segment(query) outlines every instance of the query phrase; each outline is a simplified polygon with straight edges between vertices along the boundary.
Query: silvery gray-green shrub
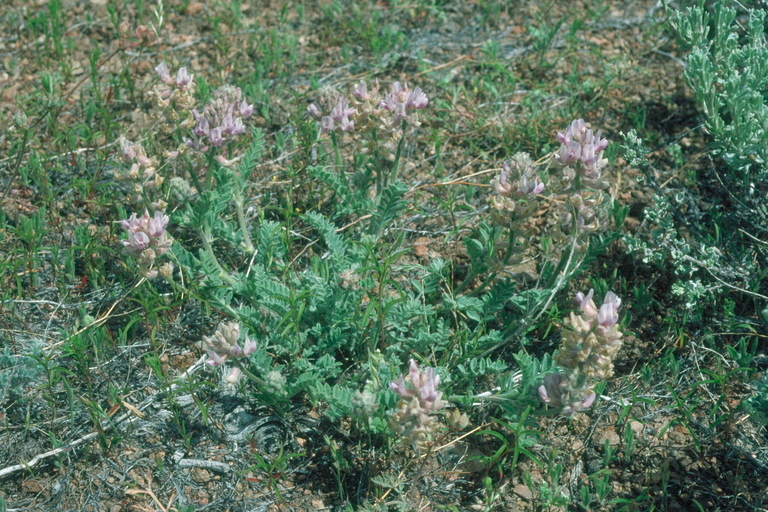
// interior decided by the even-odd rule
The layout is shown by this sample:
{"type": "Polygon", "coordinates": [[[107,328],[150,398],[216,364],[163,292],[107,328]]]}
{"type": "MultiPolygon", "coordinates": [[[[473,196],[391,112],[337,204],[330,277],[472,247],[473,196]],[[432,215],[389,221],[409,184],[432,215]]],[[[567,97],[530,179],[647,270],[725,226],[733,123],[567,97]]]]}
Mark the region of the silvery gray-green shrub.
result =
{"type": "Polygon", "coordinates": [[[752,420],[768,427],[768,373],[765,373],[762,378],[756,381],[752,384],[754,389],[754,395],[744,402],[744,406],[752,420]]]}
{"type": "MultiPolygon", "coordinates": [[[[715,232],[715,236],[698,236],[696,260],[685,254],[686,262],[713,276],[716,282],[690,280],[696,287],[684,281],[676,292],[686,294],[686,305],[706,304],[708,300],[722,296],[718,289],[725,287],[748,295],[759,289],[761,300],[765,295],[764,269],[766,261],[762,251],[756,250],[750,255],[755,240],[763,240],[768,232],[768,210],[765,199],[768,192],[768,47],[765,34],[765,10],[759,9],[737,12],[736,8],[727,6],[725,0],[717,0],[709,7],[698,1],[695,6],[672,13],[671,23],[687,51],[685,77],[704,116],[704,125],[711,138],[715,152],[724,160],[729,172],[715,171],[722,188],[718,203],[707,212],[706,220],[715,219],[713,223],[694,225],[693,234],[715,232]],[[724,227],[734,230],[733,236],[721,238],[718,230],[724,227]],[[715,247],[708,247],[712,237],[719,241],[715,247]],[[716,225],[717,218],[722,219],[722,225],[716,225]]],[[[677,198],[669,197],[672,207],[676,206],[677,198]]]]}
{"type": "Polygon", "coordinates": [[[711,14],[700,4],[672,14],[671,24],[689,50],[686,60],[685,77],[705,115],[705,127],[712,137],[715,148],[731,169],[738,173],[747,191],[750,179],[768,179],[768,109],[765,92],[768,82],[768,50],[764,30],[765,10],[749,10],[746,24],[736,23],[737,10],[726,6],[723,0],[714,2],[714,10],[711,14]]]}
{"type": "Polygon", "coordinates": [[[40,348],[34,345],[29,355],[18,355],[13,353],[9,347],[4,347],[0,353],[0,412],[7,403],[22,400],[28,387],[33,387],[42,374],[43,370],[39,367],[35,358],[40,356],[40,348]]]}

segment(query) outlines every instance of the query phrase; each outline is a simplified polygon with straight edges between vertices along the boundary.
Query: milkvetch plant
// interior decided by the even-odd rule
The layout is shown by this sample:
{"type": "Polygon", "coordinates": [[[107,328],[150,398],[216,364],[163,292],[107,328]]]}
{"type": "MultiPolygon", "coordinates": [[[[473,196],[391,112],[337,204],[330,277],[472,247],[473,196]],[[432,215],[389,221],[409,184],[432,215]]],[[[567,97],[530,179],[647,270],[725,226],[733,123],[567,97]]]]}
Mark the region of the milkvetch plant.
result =
{"type": "MultiPolygon", "coordinates": [[[[120,455],[120,445],[146,432],[122,428],[128,423],[151,421],[166,444],[181,445],[185,453],[163,450],[149,469],[157,499],[187,510],[216,498],[231,479],[206,478],[209,469],[256,488],[267,481],[284,505],[304,490],[303,468],[332,468],[338,489],[323,497],[346,509],[415,508],[414,500],[448,508],[485,508],[681,508],[699,502],[722,508],[760,504],[760,468],[747,462],[740,480],[718,471],[725,497],[689,485],[690,493],[672,493],[665,461],[631,487],[610,485],[616,475],[636,474],[654,461],[657,440],[671,460],[692,445],[716,468],[725,452],[753,451],[761,436],[743,437],[764,424],[768,383],[752,379],[765,367],[760,351],[766,306],[764,137],[755,134],[766,99],[759,18],[732,0],[676,3],[700,6],[708,19],[690,22],[694,43],[678,40],[692,94],[668,86],[667,57],[654,59],[659,94],[652,95],[632,56],[593,51],[611,42],[594,34],[619,30],[631,49],[645,44],[636,35],[676,16],[664,1],[651,8],[637,32],[603,26],[606,5],[569,16],[567,2],[531,3],[514,17],[524,29],[531,16],[565,21],[546,58],[568,55],[568,66],[539,70],[525,43],[538,29],[510,31],[480,15],[502,2],[471,2],[457,10],[434,1],[345,10],[342,3],[286,3],[276,12],[216,2],[161,18],[163,2],[108,2],[106,16],[78,22],[79,12],[52,0],[20,26],[0,74],[10,80],[3,108],[17,120],[0,131],[2,190],[0,200],[0,274],[3,278],[0,404],[0,435],[28,442],[6,448],[18,477],[45,459],[66,468],[86,450],[91,461],[120,455]],[[442,64],[440,40],[457,35],[432,31],[434,23],[467,26],[460,36],[499,32],[474,53],[442,64]],[[616,126],[638,129],[653,148],[640,166],[615,149],[616,126]],[[167,468],[205,484],[176,498],[156,478],[167,468]],[[636,367],[622,353],[629,348],[665,355],[636,367]],[[617,198],[630,200],[634,211],[620,244],[614,244],[624,211],[617,198]],[[150,16],[154,4],[161,31],[127,29],[150,16]],[[215,439],[222,451],[212,462],[199,437],[215,439]],[[371,60],[364,41],[396,50],[371,60]],[[523,502],[503,489],[509,483],[533,494],[523,502]],[[608,106],[625,95],[624,120],[608,106]],[[323,10],[334,27],[311,28],[323,10]],[[183,30],[210,29],[202,38],[174,31],[183,30]],[[400,38],[386,38],[396,26],[409,28],[400,38]],[[87,449],[95,435],[102,445],[97,454],[87,449]],[[695,46],[706,47],[694,60],[685,56],[695,46]],[[637,340],[626,333],[637,322],[637,340]]],[[[17,1],[0,23],[24,19],[26,1],[17,1]]],[[[100,499],[123,504],[119,484],[100,499]]],[[[233,508],[248,507],[249,492],[234,495],[233,508]]],[[[43,492],[37,500],[59,502],[65,495],[43,492]]],[[[148,489],[146,477],[124,485],[148,489]]],[[[146,509],[152,496],[133,495],[146,509]]]]}
{"type": "MultiPolygon", "coordinates": [[[[578,119],[556,136],[561,146],[542,171],[526,153],[513,156],[493,182],[493,222],[487,228],[484,253],[468,242],[474,272],[456,287],[448,278],[447,263],[437,258],[428,265],[402,265],[404,234],[395,229],[406,206],[406,187],[397,179],[405,145],[421,122],[419,113],[430,103],[424,91],[396,81],[383,94],[378,83],[357,82],[349,96],[327,88],[306,112],[318,125],[320,136],[309,144],[322,144],[323,135],[332,139],[331,164],[321,152],[308,174],[341,198],[323,210],[269,217],[255,206],[246,211],[245,189],[264,149],[260,131],[247,132],[245,122],[254,110],[237,86],[221,85],[202,109],[195,109],[193,78],[185,69],[173,76],[163,64],[156,69],[161,84],[152,89],[159,110],[157,114],[171,148],[153,148],[162,158],[149,157],[141,145],[123,141],[124,158],[142,185],[143,203],[156,207],[154,217],[132,217],[124,222],[130,237],[123,242],[127,253],[137,258],[142,276],[164,275],[177,293],[191,293],[225,316],[212,336],[202,337],[211,368],[228,368],[226,382],[235,383],[246,377],[259,399],[284,404],[301,392],[324,407],[333,420],[346,416],[370,434],[398,434],[418,451],[428,448],[444,426],[461,430],[469,420],[459,409],[440,415],[446,403],[435,368],[420,370],[409,354],[431,352],[464,382],[510,370],[509,364],[486,356],[534,323],[594,249],[591,245],[609,224],[610,203],[603,153],[608,142],[578,119]],[[546,277],[526,287],[501,276],[504,267],[534,256],[546,277]],[[503,306],[509,302],[523,311],[504,333],[488,327],[490,323],[512,319],[503,306]],[[453,339],[458,331],[472,337],[473,350],[453,339]],[[162,254],[178,265],[155,269],[155,259],[162,254]],[[395,378],[402,360],[411,359],[408,377],[395,378]],[[342,368],[360,366],[360,372],[342,379],[342,368]],[[349,230],[339,225],[350,217],[358,219],[349,230]],[[375,181],[359,180],[359,172],[374,174],[375,181]],[[295,252],[307,235],[313,240],[305,249],[295,252]],[[166,232],[177,230],[176,243],[166,232]],[[241,340],[241,328],[250,334],[241,340]]],[[[522,383],[502,378],[500,393],[465,388],[476,400],[515,399],[523,413],[504,417],[523,425],[535,405],[530,401],[544,374],[551,372],[554,363],[546,357],[540,361],[519,352],[516,361],[525,376],[522,383]]],[[[557,356],[569,388],[552,386],[552,375],[544,379],[548,402],[568,412],[585,404],[593,383],[609,375],[604,359],[592,359],[581,375],[565,356],[557,356]]],[[[608,317],[573,323],[571,342],[560,351],[565,354],[591,333],[605,341],[608,317]]],[[[591,296],[582,300],[589,314],[591,296]]],[[[610,359],[609,349],[594,352],[610,359]]]]}
{"type": "Polygon", "coordinates": [[[596,398],[593,388],[596,384],[613,376],[613,361],[622,345],[622,334],[618,328],[618,312],[622,301],[612,292],[607,293],[602,304],[598,309],[593,299],[594,289],[585,296],[581,291],[575,296],[579,306],[579,314],[571,312],[567,322],[567,327],[563,329],[561,345],[553,360],[564,371],[548,374],[538,390],[541,400],[555,408],[559,409],[566,415],[589,408],[596,398]]]}
{"type": "Polygon", "coordinates": [[[319,102],[310,104],[306,111],[310,116],[320,121],[320,132],[330,134],[335,156],[337,167],[341,167],[342,163],[336,131],[347,132],[353,129],[361,135],[358,140],[360,154],[370,154],[372,167],[377,176],[377,195],[381,195],[384,189],[396,181],[403,149],[406,140],[420,124],[417,111],[426,108],[429,102],[427,95],[417,86],[411,91],[406,83],[394,82],[390,87],[390,92],[382,96],[379,92],[379,84],[376,80],[369,89],[365,81],[361,81],[354,86],[351,96],[347,97],[333,89],[321,89],[319,102]],[[382,168],[389,167],[388,173],[382,168]]]}
{"type": "Polygon", "coordinates": [[[559,292],[582,269],[583,265],[616,237],[614,226],[619,226],[628,211],[615,203],[609,192],[609,182],[606,171],[608,162],[603,154],[609,143],[599,132],[588,128],[584,120],[577,119],[556,135],[561,147],[549,158],[546,169],[539,169],[528,154],[520,153],[503,163],[501,171],[491,184],[495,193],[490,197],[493,225],[481,224],[475,235],[465,241],[472,264],[469,274],[457,288],[460,293],[474,285],[471,294],[479,295],[502,275],[513,272],[525,262],[537,284],[526,293],[524,318],[509,334],[519,336],[541,317],[559,292]],[[480,274],[485,274],[479,284],[475,284],[480,274]]]}

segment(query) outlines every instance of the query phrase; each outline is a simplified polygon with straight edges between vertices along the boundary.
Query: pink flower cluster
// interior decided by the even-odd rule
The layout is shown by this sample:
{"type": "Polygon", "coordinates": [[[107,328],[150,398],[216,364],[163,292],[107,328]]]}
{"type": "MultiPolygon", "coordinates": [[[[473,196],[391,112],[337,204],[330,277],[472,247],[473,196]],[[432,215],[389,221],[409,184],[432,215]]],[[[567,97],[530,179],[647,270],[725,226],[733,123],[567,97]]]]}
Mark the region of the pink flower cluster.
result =
{"type": "Polygon", "coordinates": [[[563,415],[570,416],[574,412],[586,410],[593,404],[596,397],[595,392],[590,392],[586,397],[579,399],[574,399],[572,390],[567,377],[559,373],[550,373],[544,377],[543,384],[539,387],[538,392],[540,399],[544,402],[556,408],[560,408],[563,415]]]}
{"type": "Polygon", "coordinates": [[[407,399],[417,398],[420,408],[428,413],[434,412],[442,408],[444,404],[441,400],[442,392],[436,390],[440,380],[433,367],[428,367],[421,373],[415,361],[411,358],[410,363],[409,373],[407,377],[411,387],[407,386],[404,376],[400,376],[398,380],[390,382],[390,388],[402,398],[407,399]]]}
{"type": "Polygon", "coordinates": [[[608,292],[604,298],[604,302],[598,310],[593,299],[594,291],[592,288],[586,296],[581,292],[576,293],[576,299],[579,304],[579,309],[584,313],[587,320],[587,326],[590,330],[594,325],[601,335],[606,336],[618,322],[618,311],[621,305],[621,299],[612,292],[608,292]]]}
{"type": "Polygon", "coordinates": [[[396,381],[390,382],[390,388],[401,397],[396,411],[392,418],[391,424],[393,429],[403,434],[405,439],[411,443],[416,449],[423,449],[429,446],[430,438],[437,432],[438,424],[435,418],[431,414],[443,408],[445,404],[442,400],[442,392],[437,390],[440,379],[433,368],[427,368],[421,373],[415,360],[410,360],[410,368],[407,377],[402,376],[396,381]],[[406,385],[406,380],[410,385],[406,385]]]}
{"type": "Polygon", "coordinates": [[[529,249],[525,241],[530,240],[540,232],[534,220],[539,213],[541,200],[540,194],[545,190],[545,184],[541,179],[533,161],[527,153],[516,153],[512,158],[502,164],[502,168],[499,174],[491,180],[491,187],[497,192],[489,199],[493,208],[492,213],[495,220],[503,224],[515,233],[515,246],[509,254],[510,260],[504,262],[505,266],[519,263],[523,260],[525,251],[529,249]]]}
{"type": "Polygon", "coordinates": [[[163,108],[169,107],[174,103],[180,106],[184,109],[190,108],[194,101],[195,83],[192,76],[188,71],[186,67],[181,67],[173,78],[166,63],[163,62],[154,68],[164,86],[156,86],[151,93],[156,96],[158,105],[163,108]]]}
{"type": "Polygon", "coordinates": [[[585,121],[581,118],[572,122],[565,131],[557,133],[557,139],[561,146],[555,156],[556,162],[562,166],[570,168],[589,180],[599,180],[601,171],[607,165],[607,160],[601,157],[608,144],[608,139],[601,139],[601,133],[599,129],[595,134],[591,129],[587,129],[585,121]]]}
{"type": "Polygon", "coordinates": [[[354,121],[349,119],[357,113],[356,109],[350,107],[348,99],[343,94],[338,94],[334,102],[329,97],[325,99],[322,111],[317,104],[313,103],[308,106],[307,113],[315,119],[320,121],[321,131],[324,133],[328,133],[338,129],[345,132],[354,129],[354,121]],[[323,116],[323,112],[328,113],[323,116]]]}
{"type": "Polygon", "coordinates": [[[166,228],[170,218],[158,210],[152,218],[146,210],[140,218],[134,212],[129,219],[122,221],[122,226],[129,234],[128,239],[122,241],[125,253],[138,259],[139,273],[150,279],[157,277],[158,273],[153,267],[156,258],[168,252],[174,240],[168,235],[166,228]]]}
{"type": "Polygon", "coordinates": [[[399,124],[403,121],[407,121],[410,125],[418,126],[418,118],[415,111],[426,107],[428,103],[428,96],[418,87],[411,91],[405,83],[395,82],[391,85],[390,92],[381,97],[379,93],[379,84],[376,80],[369,90],[365,82],[361,81],[354,86],[352,93],[354,106],[350,106],[350,100],[344,95],[333,90],[326,90],[321,92],[319,102],[310,104],[307,108],[307,113],[313,118],[320,121],[321,130],[324,134],[336,130],[347,132],[355,128],[356,117],[365,127],[371,125],[369,119],[358,119],[372,117],[381,121],[385,127],[399,128],[399,124]]]}
{"type": "MultiPolygon", "coordinates": [[[[164,180],[162,176],[157,173],[158,160],[154,157],[148,157],[141,143],[134,143],[121,136],[119,142],[122,146],[122,156],[124,161],[132,166],[122,177],[127,179],[133,182],[133,192],[135,195],[135,199],[139,200],[146,189],[151,189],[160,186],[164,180]]],[[[163,204],[157,205],[152,205],[164,208],[163,204]]]]}
{"type": "Polygon", "coordinates": [[[425,93],[417,86],[413,91],[409,91],[407,84],[404,82],[402,85],[398,82],[394,82],[391,87],[390,91],[379,104],[380,108],[395,113],[395,120],[409,120],[411,115],[409,111],[421,109],[425,108],[428,103],[428,99],[425,93]]]}
{"type": "Polygon", "coordinates": [[[234,322],[228,323],[220,323],[212,337],[203,336],[202,338],[206,345],[206,351],[209,357],[207,363],[212,366],[219,366],[225,362],[231,357],[236,359],[248,356],[256,350],[257,346],[255,341],[251,340],[246,336],[243,347],[238,344],[240,333],[240,325],[234,322]]]}
{"type": "Polygon", "coordinates": [[[545,186],[534,169],[533,162],[523,156],[525,154],[517,154],[511,162],[504,162],[499,176],[492,181],[492,184],[498,193],[503,196],[518,199],[526,196],[539,194],[544,190],[545,186]]]}
{"type": "Polygon", "coordinates": [[[245,132],[245,127],[242,120],[250,117],[254,110],[253,105],[248,103],[242,96],[242,90],[238,87],[225,85],[220,87],[213,93],[213,97],[204,108],[202,113],[195,110],[191,110],[196,123],[193,129],[193,135],[185,141],[188,146],[198,151],[207,151],[208,147],[206,143],[214,147],[219,147],[226,141],[245,132]]]}
{"type": "Polygon", "coordinates": [[[171,77],[169,69],[165,61],[154,68],[163,83],[174,86],[181,91],[189,90],[194,88],[194,84],[192,76],[187,71],[186,67],[182,67],[178,70],[175,78],[171,77]]]}
{"type": "Polygon", "coordinates": [[[613,361],[622,345],[622,333],[618,330],[619,310],[622,300],[612,292],[607,292],[602,305],[598,308],[593,299],[594,289],[586,295],[580,292],[576,296],[580,314],[572,313],[567,321],[570,328],[563,331],[561,346],[555,357],[556,362],[565,372],[547,375],[539,389],[539,395],[542,401],[562,410],[564,414],[569,415],[576,411],[584,410],[591,406],[595,399],[593,388],[595,384],[613,375],[613,361]]]}

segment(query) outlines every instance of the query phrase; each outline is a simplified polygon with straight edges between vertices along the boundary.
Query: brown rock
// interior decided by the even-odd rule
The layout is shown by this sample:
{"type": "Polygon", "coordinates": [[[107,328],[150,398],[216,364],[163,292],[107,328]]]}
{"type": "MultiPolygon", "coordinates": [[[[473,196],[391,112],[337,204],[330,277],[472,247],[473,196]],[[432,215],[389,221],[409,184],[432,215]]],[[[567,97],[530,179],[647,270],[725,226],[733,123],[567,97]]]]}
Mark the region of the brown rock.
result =
{"type": "Polygon", "coordinates": [[[33,479],[29,479],[22,483],[22,487],[26,492],[36,494],[42,492],[42,486],[38,481],[33,479]]]}
{"type": "Polygon", "coordinates": [[[430,240],[425,237],[419,237],[414,244],[414,251],[417,257],[423,257],[427,255],[429,251],[428,246],[430,240]]]}
{"type": "Polygon", "coordinates": [[[596,438],[598,439],[599,445],[603,446],[607,440],[610,446],[615,446],[619,445],[621,441],[620,436],[616,432],[614,428],[609,427],[597,434],[596,438]]]}
{"type": "Polygon", "coordinates": [[[199,13],[204,7],[204,3],[200,2],[190,2],[185,11],[186,14],[191,15],[195,15],[199,13]]]}
{"type": "Polygon", "coordinates": [[[208,470],[201,468],[193,468],[191,471],[191,476],[194,481],[201,484],[205,484],[211,481],[211,475],[208,470]]]}
{"type": "Polygon", "coordinates": [[[533,499],[533,495],[529,487],[523,484],[518,484],[514,486],[513,492],[522,498],[527,501],[531,501],[533,499]]]}

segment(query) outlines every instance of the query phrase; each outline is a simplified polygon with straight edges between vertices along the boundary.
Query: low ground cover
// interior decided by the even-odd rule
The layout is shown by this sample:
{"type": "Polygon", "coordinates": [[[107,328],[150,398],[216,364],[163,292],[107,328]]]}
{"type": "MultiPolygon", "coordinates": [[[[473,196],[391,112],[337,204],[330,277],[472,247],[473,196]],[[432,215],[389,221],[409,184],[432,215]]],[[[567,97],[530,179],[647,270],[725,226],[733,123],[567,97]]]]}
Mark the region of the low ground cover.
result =
{"type": "Polygon", "coordinates": [[[647,1],[574,2],[258,2],[11,0],[0,7],[0,110],[5,121],[0,137],[0,510],[763,510],[768,508],[768,394],[765,172],[765,19],[758,6],[721,1],[705,7],[647,1]]]}

